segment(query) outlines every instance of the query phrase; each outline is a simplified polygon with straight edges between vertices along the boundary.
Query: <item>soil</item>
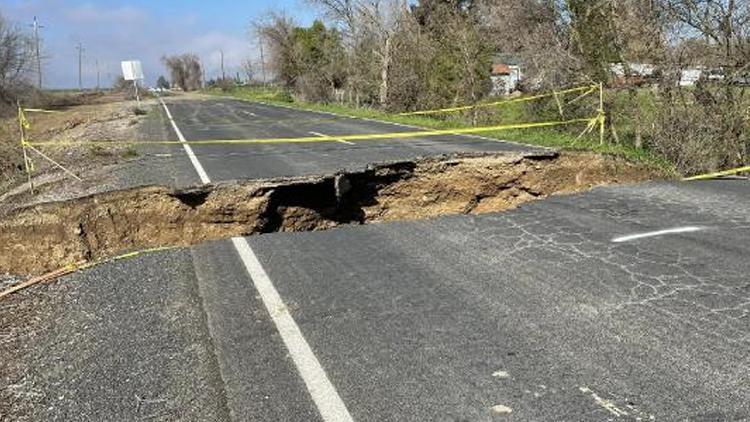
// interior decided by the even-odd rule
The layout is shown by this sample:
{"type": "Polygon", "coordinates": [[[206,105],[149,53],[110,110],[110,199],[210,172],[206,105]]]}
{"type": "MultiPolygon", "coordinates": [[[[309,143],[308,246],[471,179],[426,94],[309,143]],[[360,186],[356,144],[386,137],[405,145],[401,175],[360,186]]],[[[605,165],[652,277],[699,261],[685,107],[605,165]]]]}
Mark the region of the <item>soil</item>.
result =
{"type": "Polygon", "coordinates": [[[241,235],[248,235],[282,231],[305,231],[330,229],[343,224],[362,224],[385,221],[428,218],[450,214],[474,214],[501,211],[554,194],[577,192],[599,185],[636,182],[659,177],[651,171],[618,158],[588,153],[541,154],[464,154],[372,165],[365,170],[326,176],[252,181],[197,186],[187,189],[176,189],[160,186],[142,187],[96,194],[71,200],[34,205],[3,212],[0,224],[0,272],[29,275],[43,273],[75,262],[98,260],[125,251],[161,246],[182,246],[241,235]]]}
{"type": "MultiPolygon", "coordinates": [[[[62,97],[52,102],[48,107],[61,113],[26,113],[31,128],[27,131],[27,139],[32,142],[97,141],[109,141],[112,145],[100,146],[81,145],[61,147],[51,146],[38,147],[42,152],[72,171],[79,174],[131,159],[137,155],[135,149],[122,141],[138,139],[141,135],[140,126],[146,118],[142,111],[152,110],[156,103],[154,99],[142,101],[142,110],[137,111],[135,101],[126,100],[122,94],[116,93],[95,95],[91,93],[73,98],[62,97]]],[[[19,142],[18,121],[14,115],[0,120],[0,202],[23,202],[31,199],[24,169],[22,154],[19,142]]],[[[39,192],[50,194],[48,186],[54,185],[53,190],[58,190],[61,180],[68,176],[36,153],[29,152],[34,164],[33,181],[37,191],[34,200],[54,200],[55,196],[39,196],[39,192]]],[[[99,180],[107,176],[104,172],[93,178],[99,180]]]]}

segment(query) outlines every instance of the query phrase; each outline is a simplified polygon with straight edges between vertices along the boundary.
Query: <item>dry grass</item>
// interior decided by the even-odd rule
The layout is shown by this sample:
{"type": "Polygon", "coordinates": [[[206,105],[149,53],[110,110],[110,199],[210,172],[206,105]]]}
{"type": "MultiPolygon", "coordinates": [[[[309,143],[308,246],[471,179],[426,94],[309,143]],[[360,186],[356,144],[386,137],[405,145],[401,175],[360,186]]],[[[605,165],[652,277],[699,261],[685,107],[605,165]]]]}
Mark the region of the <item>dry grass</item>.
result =
{"type": "MultiPolygon", "coordinates": [[[[114,163],[123,157],[132,157],[134,152],[131,146],[117,143],[134,139],[137,135],[138,124],[146,117],[142,111],[134,112],[132,101],[126,101],[121,93],[89,94],[72,97],[59,95],[45,101],[46,107],[58,112],[50,114],[44,113],[26,113],[31,126],[26,137],[33,142],[94,141],[111,141],[112,145],[94,147],[85,145],[72,147],[45,146],[40,148],[43,152],[64,165],[76,169],[114,163]]],[[[26,180],[19,140],[18,122],[15,114],[0,119],[0,195],[9,191],[26,180]]],[[[34,177],[47,176],[59,171],[35,154],[34,158],[35,170],[34,177]]]]}

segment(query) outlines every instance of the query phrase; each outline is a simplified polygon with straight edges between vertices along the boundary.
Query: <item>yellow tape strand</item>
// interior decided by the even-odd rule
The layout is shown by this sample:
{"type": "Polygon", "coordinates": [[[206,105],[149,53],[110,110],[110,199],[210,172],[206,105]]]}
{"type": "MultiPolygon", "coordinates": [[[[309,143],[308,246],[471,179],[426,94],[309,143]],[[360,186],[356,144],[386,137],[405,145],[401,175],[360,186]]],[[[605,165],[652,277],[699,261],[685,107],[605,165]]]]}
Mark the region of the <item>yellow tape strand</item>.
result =
{"type": "Polygon", "coordinates": [[[158,247],[131,252],[110,258],[106,258],[90,262],[80,262],[68,264],[59,269],[38,277],[36,277],[14,285],[4,290],[0,291],[0,298],[2,298],[16,292],[40,283],[44,282],[48,283],[74,272],[92,268],[99,265],[119,260],[132,258],[144,254],[173,249],[178,248],[178,246],[168,246],[166,247],[158,247]]]}
{"type": "Polygon", "coordinates": [[[584,96],[589,94],[598,88],[598,86],[589,85],[591,86],[578,87],[546,94],[541,94],[533,96],[500,101],[489,103],[484,103],[473,105],[431,110],[427,110],[412,112],[400,113],[399,116],[404,116],[425,115],[447,113],[466,110],[498,106],[508,104],[524,102],[529,101],[571,93],[585,91],[591,91],[583,95],[584,96]]]}
{"type": "Polygon", "coordinates": [[[702,180],[711,179],[726,176],[735,175],[741,173],[750,172],[750,166],[742,167],[723,171],[717,172],[698,175],[690,177],[684,178],[683,181],[687,181],[702,180]]]}
{"type": "Polygon", "coordinates": [[[39,109],[29,108],[24,108],[22,109],[26,112],[45,113],[61,113],[60,111],[50,110],[39,109]]]}
{"type": "Polygon", "coordinates": [[[60,142],[29,142],[29,146],[88,146],[147,145],[180,145],[184,144],[201,145],[257,144],[315,143],[322,142],[338,142],[343,141],[397,139],[450,135],[471,134],[505,130],[535,128],[569,125],[580,123],[597,123],[599,116],[575,119],[561,121],[526,123],[481,127],[461,128],[404,132],[398,132],[371,134],[358,134],[338,136],[317,136],[289,138],[230,139],[218,140],[198,140],[182,142],[176,141],[88,141],[60,142]]]}
{"type": "Polygon", "coordinates": [[[162,246],[160,247],[156,247],[139,250],[126,253],[112,257],[102,259],[78,265],[72,264],[76,271],[90,268],[107,263],[117,261],[134,258],[146,254],[169,250],[176,249],[180,246],[162,246]]]}

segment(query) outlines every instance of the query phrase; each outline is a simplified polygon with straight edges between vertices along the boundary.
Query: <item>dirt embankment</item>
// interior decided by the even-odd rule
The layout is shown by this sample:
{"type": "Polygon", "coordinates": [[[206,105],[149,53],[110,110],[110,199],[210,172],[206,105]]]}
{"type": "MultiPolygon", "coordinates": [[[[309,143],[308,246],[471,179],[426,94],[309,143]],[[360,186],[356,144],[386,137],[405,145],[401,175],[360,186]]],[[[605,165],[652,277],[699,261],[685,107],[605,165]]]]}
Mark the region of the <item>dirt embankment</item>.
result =
{"type": "Polygon", "coordinates": [[[655,175],[641,167],[617,159],[591,154],[550,154],[539,155],[497,154],[446,156],[419,160],[373,165],[362,171],[328,176],[209,185],[180,190],[156,186],[104,193],[68,201],[42,204],[9,212],[0,223],[0,272],[19,274],[37,274],[75,262],[99,259],[121,251],[159,246],[184,245],[236,236],[283,231],[304,231],[328,229],[343,224],[362,224],[381,221],[426,218],[449,214],[490,212],[503,210],[553,194],[579,191],[603,184],[636,182],[651,178],[655,175]]]}
{"type": "MultiPolygon", "coordinates": [[[[142,101],[142,108],[138,109],[134,101],[126,100],[121,93],[91,94],[73,98],[61,97],[50,102],[47,107],[57,113],[41,113],[27,112],[27,118],[31,127],[27,130],[27,139],[32,142],[99,141],[112,142],[104,145],[48,146],[38,147],[42,152],[76,173],[80,174],[86,171],[132,158],[137,155],[136,149],[124,142],[139,138],[139,124],[145,119],[144,113],[155,105],[154,100],[142,101]]],[[[25,193],[28,189],[20,144],[19,125],[15,111],[0,120],[0,199],[25,193]]],[[[63,176],[59,169],[34,152],[28,152],[34,164],[33,180],[37,187],[57,183],[63,176]]],[[[107,177],[105,173],[97,176],[107,177]]]]}

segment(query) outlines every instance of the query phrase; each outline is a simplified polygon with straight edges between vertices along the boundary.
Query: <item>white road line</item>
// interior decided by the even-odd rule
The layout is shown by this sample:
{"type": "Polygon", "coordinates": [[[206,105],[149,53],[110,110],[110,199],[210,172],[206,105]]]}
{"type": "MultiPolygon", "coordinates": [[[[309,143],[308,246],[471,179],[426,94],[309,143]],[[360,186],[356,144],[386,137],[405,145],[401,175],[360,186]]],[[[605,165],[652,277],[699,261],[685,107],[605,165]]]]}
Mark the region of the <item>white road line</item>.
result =
{"type": "Polygon", "coordinates": [[[705,230],[705,227],[691,226],[686,226],[684,227],[680,227],[661,230],[643,233],[634,234],[612,238],[611,242],[618,243],[626,242],[639,239],[662,236],[669,234],[675,234],[695,232],[705,230]]]}
{"type": "MultiPolygon", "coordinates": [[[[270,279],[245,238],[236,236],[232,241],[254,285],[260,296],[296,366],[298,371],[319,411],[323,420],[327,422],[354,422],[346,406],[328,377],[325,371],[313,352],[270,279]]],[[[210,183],[210,179],[187,143],[183,145],[203,183],[210,183]]],[[[170,121],[181,142],[186,142],[175,122],[165,103],[160,99],[170,121]]]]}
{"type": "Polygon", "coordinates": [[[280,334],[297,368],[321,414],[325,421],[353,421],[345,405],[336,391],[303,335],[290,314],[288,309],[244,237],[234,237],[232,241],[239,254],[280,334]]]}
{"type": "Polygon", "coordinates": [[[604,399],[587,387],[579,387],[579,389],[582,393],[586,393],[590,394],[593,399],[596,403],[598,405],[610,412],[613,415],[617,417],[624,416],[628,416],[628,412],[619,408],[610,400],[606,400],[604,399]]]}
{"type": "Polygon", "coordinates": [[[174,120],[170,112],[163,99],[159,98],[160,101],[174,130],[194,167],[197,172],[202,183],[206,184],[210,183],[210,179],[190,146],[187,142],[174,120]]]}
{"type": "MultiPolygon", "coordinates": [[[[325,137],[333,137],[322,133],[311,131],[309,133],[316,136],[325,137]]],[[[341,139],[337,139],[336,142],[338,142],[351,145],[355,145],[355,143],[341,139]]]]}

